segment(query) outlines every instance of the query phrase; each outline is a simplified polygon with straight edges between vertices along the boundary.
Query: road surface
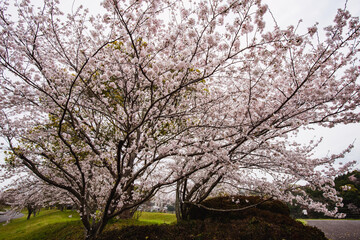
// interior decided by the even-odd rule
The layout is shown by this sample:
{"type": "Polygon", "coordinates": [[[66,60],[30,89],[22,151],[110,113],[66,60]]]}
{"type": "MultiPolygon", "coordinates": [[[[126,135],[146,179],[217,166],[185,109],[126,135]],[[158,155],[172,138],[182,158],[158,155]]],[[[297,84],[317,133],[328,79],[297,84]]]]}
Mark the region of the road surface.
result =
{"type": "Polygon", "coordinates": [[[6,211],[8,212],[0,212],[0,222],[4,222],[10,219],[14,219],[19,218],[23,216],[24,216],[24,214],[11,211],[6,211]]]}
{"type": "Polygon", "coordinates": [[[318,228],[324,232],[326,237],[329,239],[334,240],[360,240],[360,220],[306,220],[308,225],[317,227],[318,228]]]}

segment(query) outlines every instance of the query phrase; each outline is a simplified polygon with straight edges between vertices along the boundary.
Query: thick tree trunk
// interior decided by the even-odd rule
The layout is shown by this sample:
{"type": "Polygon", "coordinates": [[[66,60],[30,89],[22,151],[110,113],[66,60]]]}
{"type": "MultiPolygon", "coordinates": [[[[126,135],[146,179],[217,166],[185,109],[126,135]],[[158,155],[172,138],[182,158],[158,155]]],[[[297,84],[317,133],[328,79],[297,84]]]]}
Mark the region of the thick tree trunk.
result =
{"type": "MultiPolygon", "coordinates": [[[[183,220],[188,220],[190,212],[191,200],[193,197],[194,193],[199,192],[199,188],[200,190],[202,186],[201,184],[196,184],[191,188],[188,191],[187,186],[187,179],[177,181],[176,196],[175,208],[176,216],[178,221],[183,220]]],[[[204,188],[201,194],[202,195],[197,196],[196,202],[194,203],[200,203],[208,197],[212,191],[218,184],[221,180],[223,176],[219,176],[208,188],[204,188]]],[[[203,181],[203,183],[208,183],[209,181],[212,177],[212,175],[203,181]]]]}
{"type": "Polygon", "coordinates": [[[85,240],[96,240],[98,236],[100,233],[96,231],[88,231],[90,232],[86,232],[85,240]]]}
{"type": "MultiPolygon", "coordinates": [[[[85,240],[96,240],[100,234],[101,234],[105,227],[109,219],[106,218],[104,221],[104,219],[96,223],[94,223],[90,225],[89,222],[85,223],[84,226],[89,226],[85,228],[85,240]]],[[[85,218],[84,221],[86,221],[85,218]]]]}
{"type": "Polygon", "coordinates": [[[28,213],[27,220],[29,220],[31,216],[32,212],[33,214],[34,208],[30,206],[27,206],[28,213]]]}
{"type": "Polygon", "coordinates": [[[85,240],[96,240],[98,236],[101,232],[101,227],[99,226],[94,226],[90,229],[86,229],[85,236],[85,240]]]}
{"type": "Polygon", "coordinates": [[[177,184],[176,192],[175,211],[177,221],[186,220],[188,219],[188,205],[184,203],[184,201],[186,197],[184,192],[186,187],[186,181],[185,179],[184,186],[182,186],[183,182],[182,181],[178,181],[177,184]],[[184,189],[181,188],[183,187],[184,189]]]}
{"type": "Polygon", "coordinates": [[[135,210],[131,209],[130,209],[128,210],[127,210],[120,214],[119,217],[122,219],[130,219],[134,216],[135,210]]]}
{"type": "Polygon", "coordinates": [[[29,220],[31,216],[32,213],[33,212],[28,210],[28,213],[27,220],[29,220]]]}
{"type": "Polygon", "coordinates": [[[86,232],[85,240],[96,240],[98,235],[98,234],[91,232],[86,232]]]}
{"type": "Polygon", "coordinates": [[[33,215],[35,218],[38,213],[39,215],[40,209],[39,207],[35,207],[33,213],[33,215]]]}
{"type": "Polygon", "coordinates": [[[177,220],[178,221],[182,220],[181,207],[180,190],[180,181],[177,182],[176,193],[175,210],[175,212],[177,220]]]}

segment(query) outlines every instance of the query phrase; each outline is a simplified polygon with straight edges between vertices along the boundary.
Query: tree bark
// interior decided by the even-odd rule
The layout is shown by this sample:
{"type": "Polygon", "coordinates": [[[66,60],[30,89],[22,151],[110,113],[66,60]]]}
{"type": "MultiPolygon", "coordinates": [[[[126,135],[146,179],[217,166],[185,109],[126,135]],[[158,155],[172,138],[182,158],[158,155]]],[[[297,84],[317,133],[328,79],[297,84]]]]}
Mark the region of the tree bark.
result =
{"type": "Polygon", "coordinates": [[[175,212],[177,220],[178,221],[182,220],[181,212],[181,208],[180,191],[180,185],[181,185],[180,181],[177,182],[176,193],[175,208],[175,212]]]}
{"type": "Polygon", "coordinates": [[[28,213],[27,220],[29,220],[31,216],[32,212],[33,214],[34,208],[33,207],[28,205],[27,207],[28,213]]]}
{"type": "Polygon", "coordinates": [[[27,220],[29,220],[31,216],[32,212],[28,210],[28,213],[27,220]]]}
{"type": "Polygon", "coordinates": [[[186,220],[188,219],[188,204],[185,204],[184,201],[186,197],[186,192],[185,194],[186,188],[186,181],[188,180],[184,179],[186,180],[179,180],[177,183],[176,193],[175,210],[177,221],[186,220]]]}
{"type": "MultiPolygon", "coordinates": [[[[85,240],[96,240],[100,234],[101,234],[105,227],[109,219],[107,218],[105,218],[95,223],[90,224],[88,221],[87,223],[83,225],[86,226],[85,229],[85,240]]],[[[86,221],[85,219],[84,221],[86,221]]]]}
{"type": "Polygon", "coordinates": [[[94,226],[90,229],[86,229],[86,231],[85,240],[96,240],[98,236],[101,232],[101,226],[99,225],[95,225],[97,226],[94,226]]]}
{"type": "Polygon", "coordinates": [[[119,217],[122,219],[131,219],[134,215],[135,211],[132,209],[128,209],[130,210],[127,210],[120,214],[119,217]]]}

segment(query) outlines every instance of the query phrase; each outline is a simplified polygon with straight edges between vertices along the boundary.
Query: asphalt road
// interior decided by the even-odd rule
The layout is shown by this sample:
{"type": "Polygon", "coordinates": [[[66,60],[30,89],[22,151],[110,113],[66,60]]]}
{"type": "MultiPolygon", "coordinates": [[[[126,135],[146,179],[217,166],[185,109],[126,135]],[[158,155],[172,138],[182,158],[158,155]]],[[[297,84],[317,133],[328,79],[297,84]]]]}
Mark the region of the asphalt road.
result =
{"type": "Polygon", "coordinates": [[[4,222],[10,219],[14,219],[19,218],[23,216],[24,216],[24,214],[10,211],[6,212],[1,212],[0,215],[0,222],[4,222]]]}
{"type": "Polygon", "coordinates": [[[326,237],[329,239],[334,240],[360,240],[360,220],[307,220],[307,224],[311,226],[314,226],[318,228],[324,232],[326,237]]]}

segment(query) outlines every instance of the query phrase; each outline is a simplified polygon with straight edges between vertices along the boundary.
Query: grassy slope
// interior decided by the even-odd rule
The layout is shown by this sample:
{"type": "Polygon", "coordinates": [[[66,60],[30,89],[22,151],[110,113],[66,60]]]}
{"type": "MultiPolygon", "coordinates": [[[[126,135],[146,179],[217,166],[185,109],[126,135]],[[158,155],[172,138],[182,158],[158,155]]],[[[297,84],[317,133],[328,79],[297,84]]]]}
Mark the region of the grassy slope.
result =
{"type": "Polygon", "coordinates": [[[38,216],[29,218],[31,219],[26,221],[26,216],[18,219],[13,220],[8,224],[4,226],[3,223],[0,226],[0,240],[14,240],[27,239],[31,240],[40,239],[49,239],[49,237],[53,237],[50,239],[66,239],[71,236],[83,238],[82,232],[82,228],[81,223],[79,219],[79,215],[75,212],[71,211],[66,211],[62,212],[57,210],[41,210],[38,216]],[[72,217],[70,218],[70,214],[72,217]]]}
{"type": "Polygon", "coordinates": [[[304,225],[307,225],[307,221],[304,219],[295,219],[300,222],[304,225]]]}
{"type": "MultiPolygon", "coordinates": [[[[67,240],[78,240],[83,239],[83,228],[77,213],[73,211],[66,211],[62,212],[58,210],[42,210],[39,215],[28,220],[27,221],[25,216],[21,218],[13,220],[8,224],[4,226],[0,224],[0,240],[18,240],[22,239],[37,240],[45,239],[58,240],[62,239],[67,240]],[[68,215],[72,215],[71,219],[68,215]]],[[[120,220],[109,224],[104,231],[129,225],[142,225],[170,223],[176,222],[176,218],[174,214],[158,213],[152,213],[142,212],[138,220],[133,219],[127,220],[120,220]]]]}
{"type": "Polygon", "coordinates": [[[174,223],[176,222],[176,218],[175,214],[163,213],[142,212],[139,218],[140,221],[154,224],[169,224],[174,223]]]}

